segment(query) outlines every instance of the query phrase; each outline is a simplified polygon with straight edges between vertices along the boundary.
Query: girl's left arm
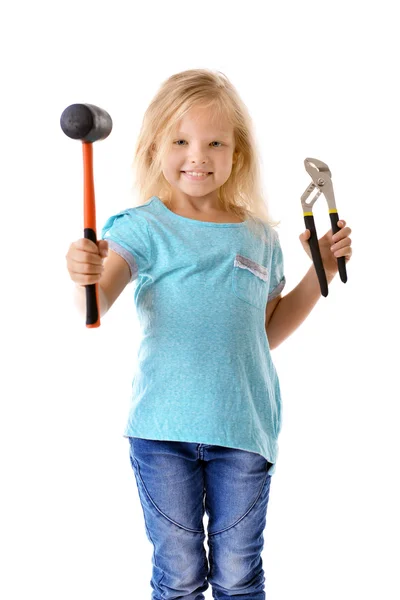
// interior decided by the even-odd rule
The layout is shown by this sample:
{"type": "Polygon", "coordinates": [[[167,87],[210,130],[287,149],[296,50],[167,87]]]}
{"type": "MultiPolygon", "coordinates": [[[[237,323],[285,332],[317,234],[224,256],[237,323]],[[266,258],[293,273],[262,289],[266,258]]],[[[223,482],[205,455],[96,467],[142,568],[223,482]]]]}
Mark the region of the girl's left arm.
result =
{"type": "MultiPolygon", "coordinates": [[[[321,290],[317,274],[313,264],[300,283],[289,293],[281,298],[268,322],[266,329],[269,345],[271,350],[277,347],[299,327],[310,313],[321,296],[321,290]]],[[[337,257],[346,256],[346,265],[352,255],[351,240],[348,236],[352,230],[348,227],[344,228],[346,222],[342,220],[338,222],[340,229],[334,236],[331,229],[319,240],[320,251],[328,284],[329,285],[338,272],[337,257]]],[[[312,259],[310,248],[307,240],[311,232],[307,229],[299,237],[304,249],[308,255],[312,259]]]]}
{"type": "MultiPolygon", "coordinates": [[[[312,265],[303,279],[291,292],[281,298],[274,311],[266,327],[266,331],[270,348],[272,350],[278,346],[294,332],[304,321],[314,307],[321,296],[321,290],[317,274],[314,265],[312,265]]],[[[328,286],[335,276],[326,274],[328,286]]]]}

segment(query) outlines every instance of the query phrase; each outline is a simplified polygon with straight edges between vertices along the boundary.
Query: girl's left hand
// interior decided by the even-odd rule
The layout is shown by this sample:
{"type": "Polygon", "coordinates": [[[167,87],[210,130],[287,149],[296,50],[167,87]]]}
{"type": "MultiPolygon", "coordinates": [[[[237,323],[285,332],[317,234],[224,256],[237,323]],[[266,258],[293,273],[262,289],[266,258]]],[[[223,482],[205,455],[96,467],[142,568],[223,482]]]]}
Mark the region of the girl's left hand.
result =
{"type": "MultiPolygon", "coordinates": [[[[336,234],[332,235],[332,228],[323,236],[318,240],[322,261],[326,275],[330,275],[334,276],[338,271],[337,257],[345,256],[346,265],[352,256],[351,239],[348,237],[352,230],[348,227],[345,227],[346,223],[343,219],[337,222],[340,229],[336,234]]],[[[310,234],[310,230],[306,229],[299,237],[305,251],[312,260],[311,250],[308,241],[310,234]]]]}

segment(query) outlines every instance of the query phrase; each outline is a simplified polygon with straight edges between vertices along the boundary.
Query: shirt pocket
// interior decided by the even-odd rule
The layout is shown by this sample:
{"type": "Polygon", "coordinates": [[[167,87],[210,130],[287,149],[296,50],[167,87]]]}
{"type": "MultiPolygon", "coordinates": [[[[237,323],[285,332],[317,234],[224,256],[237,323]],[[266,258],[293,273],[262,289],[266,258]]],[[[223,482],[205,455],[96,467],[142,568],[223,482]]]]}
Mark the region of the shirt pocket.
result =
{"type": "Polygon", "coordinates": [[[236,254],[232,275],[232,289],[235,295],[242,300],[260,309],[265,310],[268,296],[268,269],[264,266],[240,254],[236,254]]]}

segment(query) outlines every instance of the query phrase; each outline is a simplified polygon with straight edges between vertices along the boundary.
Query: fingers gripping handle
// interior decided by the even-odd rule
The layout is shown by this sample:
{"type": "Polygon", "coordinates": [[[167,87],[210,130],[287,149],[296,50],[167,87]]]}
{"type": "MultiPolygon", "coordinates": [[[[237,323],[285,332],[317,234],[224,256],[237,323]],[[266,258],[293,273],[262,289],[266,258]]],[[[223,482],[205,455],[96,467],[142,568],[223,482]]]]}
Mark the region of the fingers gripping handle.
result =
{"type": "MultiPolygon", "coordinates": [[[[92,328],[100,326],[99,312],[98,309],[99,304],[98,287],[98,283],[94,284],[90,284],[86,285],[86,325],[88,328],[92,328]]],[[[84,228],[84,237],[90,240],[96,244],[97,243],[95,231],[89,228],[84,228]]]]}
{"type": "Polygon", "coordinates": [[[304,215],[304,219],[306,228],[310,230],[310,236],[307,243],[309,243],[313,261],[316,271],[320,285],[321,293],[326,298],[328,294],[328,285],[322,259],[320,252],[314,218],[312,214],[310,215],[304,215]]]}

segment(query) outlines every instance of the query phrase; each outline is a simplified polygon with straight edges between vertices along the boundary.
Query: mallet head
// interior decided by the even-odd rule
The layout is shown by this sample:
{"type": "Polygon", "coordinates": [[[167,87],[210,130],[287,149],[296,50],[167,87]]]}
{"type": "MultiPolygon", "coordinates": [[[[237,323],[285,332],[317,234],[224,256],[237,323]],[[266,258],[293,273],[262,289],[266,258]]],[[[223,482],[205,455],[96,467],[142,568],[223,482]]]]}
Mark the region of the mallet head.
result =
{"type": "Polygon", "coordinates": [[[68,137],[90,143],[105,139],[110,133],[112,129],[112,120],[109,114],[104,110],[92,104],[72,104],[65,109],[61,115],[60,124],[63,131],[68,137]]]}

